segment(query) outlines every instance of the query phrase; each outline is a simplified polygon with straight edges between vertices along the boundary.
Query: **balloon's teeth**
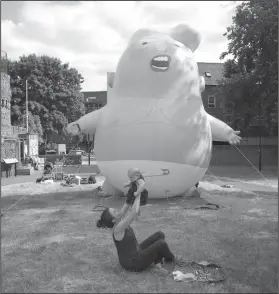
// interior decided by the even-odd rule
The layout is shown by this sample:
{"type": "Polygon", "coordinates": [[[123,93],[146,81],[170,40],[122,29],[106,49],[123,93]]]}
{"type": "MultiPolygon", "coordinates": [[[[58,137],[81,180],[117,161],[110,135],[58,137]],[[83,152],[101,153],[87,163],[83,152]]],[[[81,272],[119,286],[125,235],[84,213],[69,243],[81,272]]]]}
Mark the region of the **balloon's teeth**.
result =
{"type": "Polygon", "coordinates": [[[154,57],[151,61],[151,68],[157,71],[165,71],[169,68],[170,62],[170,57],[166,55],[161,55],[154,57]]]}

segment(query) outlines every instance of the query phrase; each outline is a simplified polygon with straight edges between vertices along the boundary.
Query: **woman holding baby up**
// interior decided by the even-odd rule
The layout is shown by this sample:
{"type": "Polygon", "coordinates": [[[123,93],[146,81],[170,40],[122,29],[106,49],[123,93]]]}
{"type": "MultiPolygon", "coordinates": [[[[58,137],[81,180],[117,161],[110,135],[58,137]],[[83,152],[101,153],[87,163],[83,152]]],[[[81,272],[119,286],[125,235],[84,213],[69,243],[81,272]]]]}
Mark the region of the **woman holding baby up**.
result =
{"type": "MultiPolygon", "coordinates": [[[[102,213],[100,218],[97,222],[97,227],[102,228],[108,228],[112,230],[112,237],[118,253],[119,261],[122,267],[127,270],[139,272],[145,270],[153,264],[164,263],[162,262],[171,263],[175,263],[179,265],[180,260],[174,256],[165,240],[165,236],[163,232],[159,231],[149,237],[140,244],[138,242],[131,224],[139,213],[141,197],[141,193],[134,192],[134,198],[132,202],[126,200],[120,212],[113,208],[106,208],[102,213]],[[132,205],[131,210],[129,210],[130,205],[132,205]]],[[[133,179],[137,178],[139,171],[138,169],[130,169],[128,172],[128,177],[133,179]]],[[[140,181],[140,192],[144,191],[145,185],[145,181],[140,181]]]]}

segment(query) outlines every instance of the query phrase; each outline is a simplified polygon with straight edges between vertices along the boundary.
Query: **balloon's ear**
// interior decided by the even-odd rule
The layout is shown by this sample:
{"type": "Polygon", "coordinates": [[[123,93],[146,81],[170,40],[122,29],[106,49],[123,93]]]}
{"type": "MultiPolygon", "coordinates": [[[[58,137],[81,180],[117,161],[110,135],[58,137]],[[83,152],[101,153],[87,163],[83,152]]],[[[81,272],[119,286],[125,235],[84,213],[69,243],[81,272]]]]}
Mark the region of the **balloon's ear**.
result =
{"type": "Polygon", "coordinates": [[[107,85],[111,88],[113,88],[114,79],[115,73],[113,72],[108,72],[107,75],[107,85]]]}
{"type": "Polygon", "coordinates": [[[200,88],[200,92],[203,92],[205,88],[205,80],[203,76],[200,76],[199,79],[200,88]]]}
{"type": "Polygon", "coordinates": [[[172,29],[169,34],[172,38],[179,42],[183,44],[187,47],[191,49],[193,52],[197,49],[200,44],[201,40],[201,36],[197,31],[185,24],[180,24],[172,29]]]}
{"type": "Polygon", "coordinates": [[[153,35],[158,34],[158,32],[153,30],[147,29],[140,29],[134,33],[131,38],[129,42],[129,44],[136,42],[142,39],[143,38],[148,37],[153,35]]]}

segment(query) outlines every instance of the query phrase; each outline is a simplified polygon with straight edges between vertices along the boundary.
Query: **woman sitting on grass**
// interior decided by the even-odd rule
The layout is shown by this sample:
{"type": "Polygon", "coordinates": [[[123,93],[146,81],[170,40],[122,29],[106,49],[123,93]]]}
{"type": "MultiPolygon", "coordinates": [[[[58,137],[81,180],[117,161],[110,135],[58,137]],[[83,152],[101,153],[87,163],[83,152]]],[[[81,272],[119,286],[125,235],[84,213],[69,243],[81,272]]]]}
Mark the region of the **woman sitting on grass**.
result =
{"type": "Polygon", "coordinates": [[[129,204],[125,203],[120,212],[112,208],[106,208],[101,215],[100,219],[97,222],[97,227],[102,228],[108,228],[112,229],[112,236],[118,253],[119,261],[122,267],[127,270],[139,272],[145,270],[153,264],[163,263],[163,261],[167,263],[170,262],[178,264],[182,261],[173,255],[168,246],[165,240],[165,236],[163,232],[159,231],[149,237],[139,245],[135,236],[134,231],[130,225],[136,217],[138,213],[140,205],[140,194],[135,199],[131,209],[128,213],[129,204]]]}

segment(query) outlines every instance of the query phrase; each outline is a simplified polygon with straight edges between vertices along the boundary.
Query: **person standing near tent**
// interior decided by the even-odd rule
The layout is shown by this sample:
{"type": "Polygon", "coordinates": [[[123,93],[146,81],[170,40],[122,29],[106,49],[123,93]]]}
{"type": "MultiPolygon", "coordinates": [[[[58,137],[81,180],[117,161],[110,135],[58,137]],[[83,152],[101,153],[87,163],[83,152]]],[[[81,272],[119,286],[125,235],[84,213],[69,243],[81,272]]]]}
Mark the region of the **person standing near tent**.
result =
{"type": "Polygon", "coordinates": [[[35,155],[34,160],[34,169],[37,170],[38,170],[39,166],[39,159],[38,155],[35,155]]]}

